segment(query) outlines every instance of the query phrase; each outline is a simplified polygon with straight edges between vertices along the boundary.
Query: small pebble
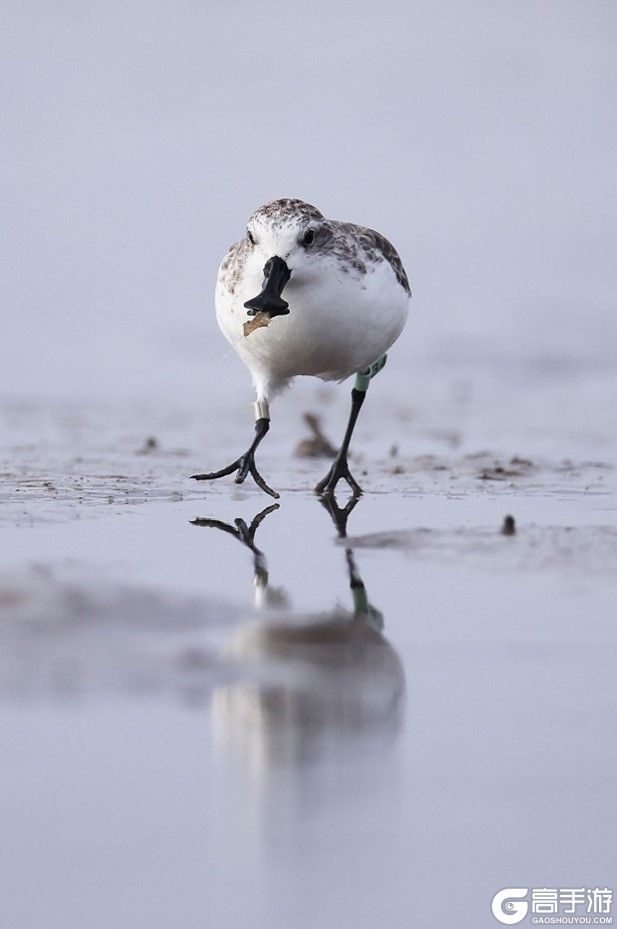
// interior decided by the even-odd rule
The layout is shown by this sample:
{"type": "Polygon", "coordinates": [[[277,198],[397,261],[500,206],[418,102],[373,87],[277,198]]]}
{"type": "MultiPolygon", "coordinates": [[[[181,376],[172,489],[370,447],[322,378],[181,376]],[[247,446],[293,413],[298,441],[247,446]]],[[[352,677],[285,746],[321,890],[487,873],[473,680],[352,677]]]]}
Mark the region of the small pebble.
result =
{"type": "Polygon", "coordinates": [[[514,517],[510,515],[506,515],[504,518],[501,530],[501,534],[508,536],[512,536],[516,534],[516,527],[514,517]]]}

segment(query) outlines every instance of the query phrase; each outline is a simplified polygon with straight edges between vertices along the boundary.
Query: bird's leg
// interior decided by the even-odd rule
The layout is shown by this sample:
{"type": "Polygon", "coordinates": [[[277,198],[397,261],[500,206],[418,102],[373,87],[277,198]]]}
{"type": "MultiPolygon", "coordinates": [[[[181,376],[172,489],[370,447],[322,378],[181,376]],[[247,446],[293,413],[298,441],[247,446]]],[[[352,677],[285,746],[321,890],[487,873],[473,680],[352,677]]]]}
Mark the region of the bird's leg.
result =
{"type": "Polygon", "coordinates": [[[348,461],[348,449],[355,424],[366,395],[366,391],[360,391],[354,387],[351,392],[352,402],[350,415],[343,441],[331,467],[326,475],[315,487],[316,492],[325,496],[333,496],[338,482],[342,479],[346,480],[354,496],[358,496],[362,493],[362,489],[349,470],[348,461]]]}
{"type": "Polygon", "coordinates": [[[259,473],[255,464],[255,451],[269,429],[270,421],[268,402],[263,399],[255,402],[255,437],[249,449],[242,455],[229,465],[215,472],[191,475],[194,480],[214,480],[237,471],[235,483],[242,484],[250,472],[257,485],[265,492],[277,499],[281,496],[268,485],[259,473]]]}
{"type": "Polygon", "coordinates": [[[346,480],[354,496],[358,496],[362,493],[362,489],[354,478],[349,469],[348,462],[348,451],[353,431],[371,379],[382,369],[385,364],[387,356],[384,355],[364,372],[357,374],[354,386],[351,393],[352,401],[350,415],[344,437],[340,448],[328,473],[315,487],[316,492],[325,496],[333,496],[337,485],[342,478],[346,480]]]}

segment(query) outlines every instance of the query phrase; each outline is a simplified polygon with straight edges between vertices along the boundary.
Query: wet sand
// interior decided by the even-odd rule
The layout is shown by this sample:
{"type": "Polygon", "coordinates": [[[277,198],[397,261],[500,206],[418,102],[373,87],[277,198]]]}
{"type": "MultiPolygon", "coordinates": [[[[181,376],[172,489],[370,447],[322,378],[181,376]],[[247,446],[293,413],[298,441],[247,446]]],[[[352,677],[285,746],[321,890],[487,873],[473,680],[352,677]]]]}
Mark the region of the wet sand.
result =
{"type": "MultiPolygon", "coordinates": [[[[617,495],[607,436],[597,446],[551,438],[552,446],[524,435],[483,448],[456,416],[383,415],[378,399],[360,431],[354,470],[369,490],[348,516],[345,539],[310,489],[328,462],[292,455],[303,433],[300,399],[281,407],[280,428],[262,457],[263,471],[283,495],[250,535],[251,520],[273,503],[249,485],[194,485],[186,476],[234,447],[243,432],[237,417],[215,430],[217,448],[203,447],[198,416],[169,414],[144,422],[133,412],[35,407],[4,409],[0,522],[0,740],[6,762],[0,774],[4,891],[0,903],[3,925],[59,927],[212,926],[326,927],[388,925],[491,926],[490,899],[501,886],[612,886],[609,865],[617,855],[613,788],[617,765],[614,742],[617,563],[617,495]],[[506,514],[515,516],[515,535],[500,532],[506,514]]],[[[345,406],[323,406],[330,438],[345,406]]]]}

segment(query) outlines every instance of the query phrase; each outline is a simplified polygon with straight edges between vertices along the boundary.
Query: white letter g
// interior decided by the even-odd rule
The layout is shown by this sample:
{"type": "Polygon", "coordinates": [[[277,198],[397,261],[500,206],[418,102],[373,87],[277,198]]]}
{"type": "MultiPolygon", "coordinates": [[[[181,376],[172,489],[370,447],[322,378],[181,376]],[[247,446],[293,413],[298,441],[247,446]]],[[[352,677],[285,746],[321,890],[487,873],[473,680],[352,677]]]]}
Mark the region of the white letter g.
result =
{"type": "Polygon", "coordinates": [[[504,924],[513,925],[523,920],[527,914],[528,910],[528,902],[515,901],[526,896],[528,892],[528,888],[507,888],[501,890],[493,897],[492,904],[492,913],[497,920],[504,924]]]}

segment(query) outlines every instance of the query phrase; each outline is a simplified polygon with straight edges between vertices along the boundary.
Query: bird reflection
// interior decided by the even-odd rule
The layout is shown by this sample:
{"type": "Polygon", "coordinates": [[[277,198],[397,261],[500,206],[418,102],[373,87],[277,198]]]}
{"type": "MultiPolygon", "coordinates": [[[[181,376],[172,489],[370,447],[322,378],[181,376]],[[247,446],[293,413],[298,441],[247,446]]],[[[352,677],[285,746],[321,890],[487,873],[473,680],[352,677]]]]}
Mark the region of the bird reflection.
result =
{"type": "MultiPolygon", "coordinates": [[[[255,605],[267,614],[265,619],[242,626],[230,643],[225,654],[239,672],[239,678],[216,689],[212,700],[216,733],[234,748],[256,773],[268,766],[308,763],[322,757],[351,752],[351,748],[381,739],[390,740],[398,729],[405,687],[404,673],[399,657],[383,634],[384,622],[382,613],[370,603],[350,546],[345,547],[344,556],[352,603],[351,608],[336,606],[325,612],[299,616],[291,611],[285,589],[271,586],[266,556],[255,544],[256,533],[263,521],[280,507],[276,503],[259,512],[249,524],[237,517],[232,524],[209,518],[194,519],[192,525],[216,529],[232,535],[252,552],[255,605]]],[[[340,538],[347,538],[347,521],[359,498],[352,498],[341,508],[334,498],[319,500],[331,517],[340,538]]],[[[309,582],[319,583],[319,578],[307,578],[309,582]]],[[[332,550],[339,557],[340,549],[332,550]]]]}

